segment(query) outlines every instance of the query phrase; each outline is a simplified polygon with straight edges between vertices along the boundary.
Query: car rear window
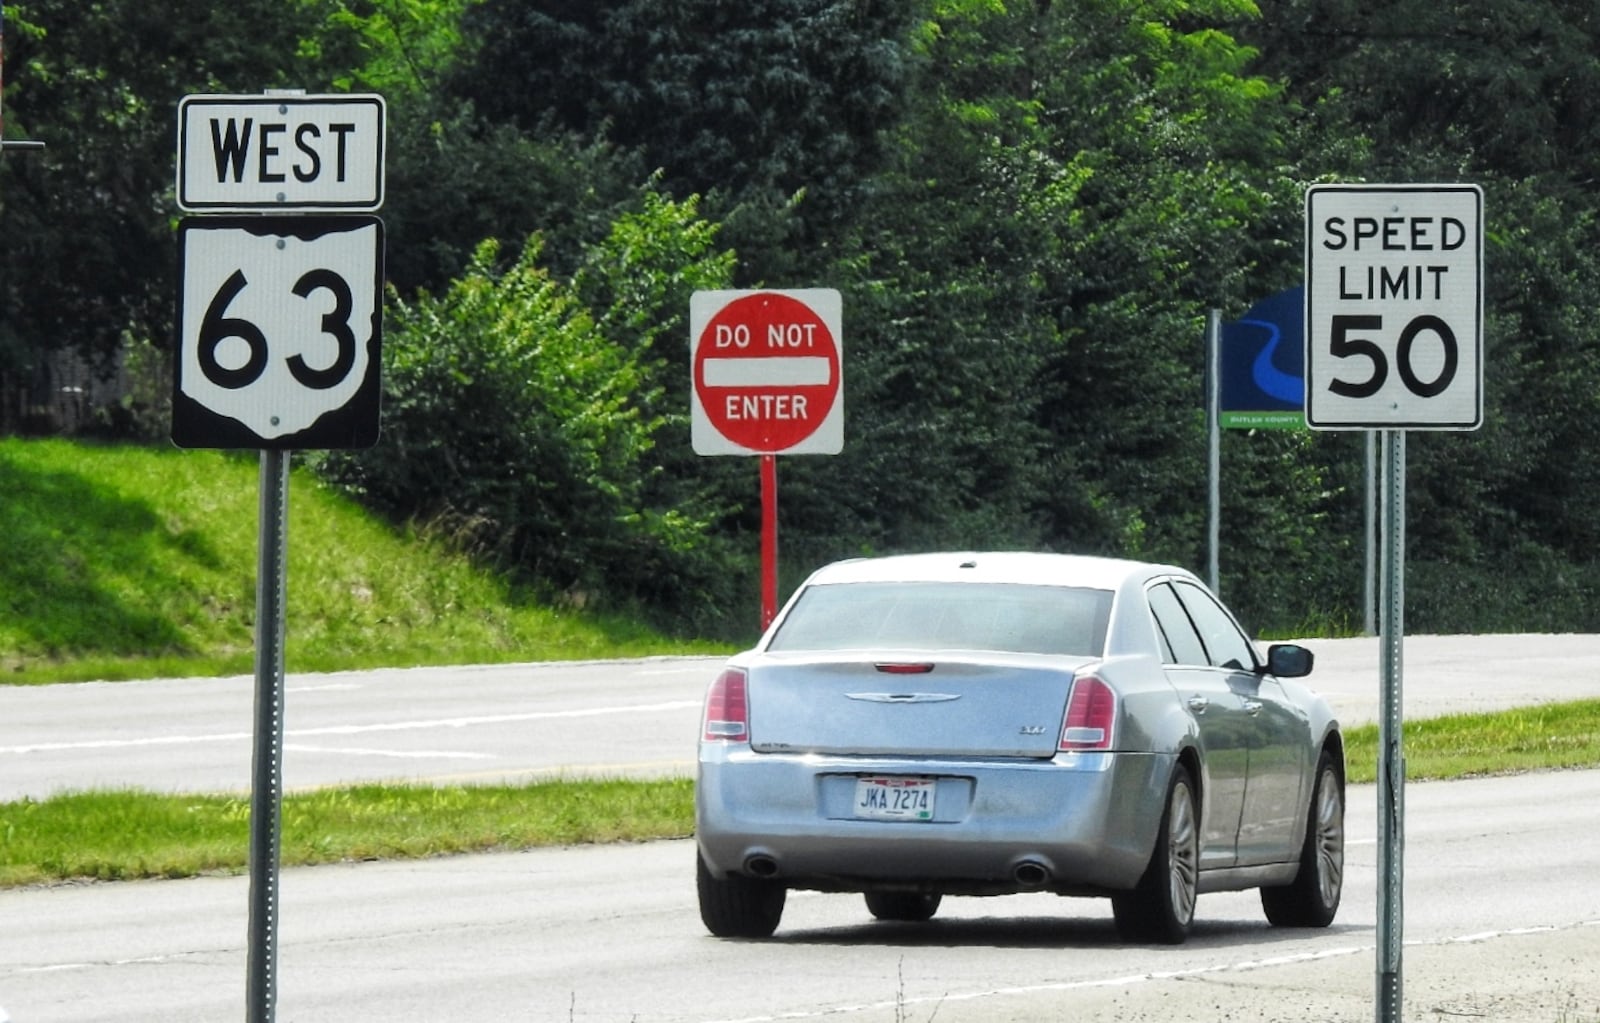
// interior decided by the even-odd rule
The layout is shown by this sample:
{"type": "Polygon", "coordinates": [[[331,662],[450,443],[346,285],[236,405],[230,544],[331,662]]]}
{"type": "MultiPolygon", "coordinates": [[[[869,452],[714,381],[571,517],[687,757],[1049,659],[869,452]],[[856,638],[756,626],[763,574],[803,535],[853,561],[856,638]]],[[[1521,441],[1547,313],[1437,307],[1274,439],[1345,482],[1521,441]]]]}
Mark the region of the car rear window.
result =
{"type": "Polygon", "coordinates": [[[1110,590],[1000,583],[885,582],[812,585],[803,591],[766,648],[780,651],[890,649],[971,650],[1097,656],[1103,651],[1112,599],[1110,590]]]}

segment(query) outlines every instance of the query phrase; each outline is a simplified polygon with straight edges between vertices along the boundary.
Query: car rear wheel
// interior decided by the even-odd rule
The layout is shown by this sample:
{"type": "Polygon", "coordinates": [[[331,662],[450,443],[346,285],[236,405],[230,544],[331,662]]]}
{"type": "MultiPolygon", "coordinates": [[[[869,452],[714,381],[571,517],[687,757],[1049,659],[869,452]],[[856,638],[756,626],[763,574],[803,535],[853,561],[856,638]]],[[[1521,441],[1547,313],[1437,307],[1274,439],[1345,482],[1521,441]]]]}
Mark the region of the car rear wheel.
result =
{"type": "Polygon", "coordinates": [[[866,892],[865,899],[868,910],[879,920],[920,922],[931,919],[937,911],[942,899],[941,895],[910,892],[866,892]]]}
{"type": "Polygon", "coordinates": [[[1134,891],[1113,895],[1114,919],[1119,932],[1126,941],[1178,944],[1185,941],[1192,923],[1198,891],[1199,832],[1198,813],[1191,774],[1186,767],[1178,765],[1169,784],[1167,798],[1150,863],[1134,891]]]}
{"type": "Polygon", "coordinates": [[[1319,761],[1298,875],[1291,885],[1261,889],[1261,900],[1266,917],[1272,925],[1288,927],[1326,927],[1334,920],[1341,900],[1344,865],[1344,793],[1338,768],[1331,754],[1324,751],[1319,761]]]}
{"type": "Polygon", "coordinates": [[[697,890],[701,918],[707,929],[715,936],[753,938],[770,936],[779,925],[786,899],[786,888],[774,882],[736,875],[718,877],[712,873],[702,858],[697,855],[697,890]]]}

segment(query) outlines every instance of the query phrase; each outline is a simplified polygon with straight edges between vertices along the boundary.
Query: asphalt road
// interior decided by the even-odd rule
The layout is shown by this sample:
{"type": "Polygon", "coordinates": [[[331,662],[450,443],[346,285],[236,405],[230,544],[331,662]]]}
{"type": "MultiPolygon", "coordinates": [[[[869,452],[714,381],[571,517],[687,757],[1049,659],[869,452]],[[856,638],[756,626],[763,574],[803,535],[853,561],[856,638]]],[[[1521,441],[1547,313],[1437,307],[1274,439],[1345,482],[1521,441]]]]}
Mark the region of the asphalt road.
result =
{"type": "MultiPolygon", "coordinates": [[[[286,676],[283,782],[288,790],[351,782],[390,780],[448,782],[517,780],[562,775],[651,775],[692,773],[702,694],[721,661],[702,658],[413,669],[286,676]]],[[[46,797],[59,791],[131,786],[159,791],[244,792],[250,791],[255,679],[244,677],[0,688],[0,801],[46,797]]]]}
{"type": "MultiPolygon", "coordinates": [[[[1252,892],[1202,895],[1192,940],[1178,948],[1122,945],[1103,901],[1038,895],[947,900],[938,917],[921,926],[874,923],[856,896],[795,894],[774,940],[715,940],[701,928],[695,907],[692,843],[682,841],[289,870],[282,876],[277,1019],[299,1023],[460,1020],[589,1023],[1094,1023],[1357,1023],[1375,1018],[1375,790],[1360,785],[1351,791],[1345,901],[1333,928],[1310,932],[1268,927],[1252,892]]],[[[1600,844],[1592,841],[1600,770],[1408,786],[1403,998],[1406,1020],[1486,1019],[1504,1023],[1589,1023],[1600,1018],[1600,844]]],[[[0,999],[18,1023],[208,1023],[245,1018],[246,878],[210,877],[183,881],[61,886],[0,892],[0,999]]]]}
{"type": "MultiPolygon", "coordinates": [[[[376,780],[455,782],[514,780],[553,776],[692,774],[701,699],[720,662],[713,658],[666,658],[616,662],[554,663],[300,675],[290,672],[286,680],[283,779],[287,789],[376,780]]],[[[93,788],[131,786],[161,791],[248,792],[250,787],[254,681],[253,677],[0,688],[0,802],[93,788]]],[[[1407,637],[1402,644],[1401,700],[1408,718],[1600,696],[1600,635],[1521,635],[1486,637],[1407,637]]],[[[1375,720],[1380,697],[1378,639],[1308,640],[1318,659],[1309,683],[1326,695],[1346,726],[1375,720]]]]}
{"type": "MultiPolygon", "coordinates": [[[[1039,896],[950,900],[930,925],[874,924],[856,897],[796,894],[774,941],[719,941],[701,929],[694,906],[692,845],[684,841],[291,870],[282,875],[278,1019],[295,1022],[452,1019],[640,1023],[751,1023],[835,1019],[861,1023],[1043,1023],[1047,1020],[1354,1021],[1373,1019],[1376,900],[1375,793],[1370,785],[1351,789],[1346,901],[1328,931],[1284,931],[1267,927],[1253,893],[1203,895],[1195,937],[1180,949],[1120,945],[1104,902],[1039,896]]],[[[1407,1019],[1483,1018],[1519,1023],[1591,1023],[1600,1018],[1600,770],[1407,786],[1404,987],[1407,1019]]],[[[442,781],[587,773],[689,772],[700,697],[715,660],[671,660],[290,677],[285,773],[290,787],[381,777],[442,781]]],[[[211,877],[184,881],[63,885],[0,892],[0,1001],[16,1023],[216,1021],[244,1017],[247,878],[211,877]]],[[[211,791],[249,786],[250,678],[0,689],[0,801],[104,784],[211,791]]],[[[1408,718],[1600,695],[1600,639],[1592,637],[1407,638],[1401,684],[1408,718]]],[[[1317,684],[1351,724],[1377,712],[1377,640],[1318,641],[1317,684]]]]}

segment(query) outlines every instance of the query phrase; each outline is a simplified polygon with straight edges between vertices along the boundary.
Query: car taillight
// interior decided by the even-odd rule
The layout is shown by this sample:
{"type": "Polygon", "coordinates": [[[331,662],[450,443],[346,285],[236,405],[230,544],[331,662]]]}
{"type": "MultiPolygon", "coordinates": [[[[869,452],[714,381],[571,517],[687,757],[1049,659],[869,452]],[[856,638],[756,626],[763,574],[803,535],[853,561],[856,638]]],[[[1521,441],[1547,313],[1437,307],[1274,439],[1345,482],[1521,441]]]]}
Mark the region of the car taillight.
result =
{"type": "Polygon", "coordinates": [[[899,662],[879,662],[874,664],[875,670],[881,673],[902,675],[921,674],[931,673],[934,669],[934,664],[926,662],[903,663],[899,662]]]}
{"type": "Polygon", "coordinates": [[[730,668],[723,671],[710,688],[706,701],[703,736],[706,741],[745,741],[748,737],[747,675],[742,670],[730,668]]]}
{"type": "Polygon", "coordinates": [[[1103,681],[1091,674],[1075,678],[1070,694],[1058,749],[1065,751],[1102,750],[1111,748],[1117,710],[1116,693],[1103,681]]]}

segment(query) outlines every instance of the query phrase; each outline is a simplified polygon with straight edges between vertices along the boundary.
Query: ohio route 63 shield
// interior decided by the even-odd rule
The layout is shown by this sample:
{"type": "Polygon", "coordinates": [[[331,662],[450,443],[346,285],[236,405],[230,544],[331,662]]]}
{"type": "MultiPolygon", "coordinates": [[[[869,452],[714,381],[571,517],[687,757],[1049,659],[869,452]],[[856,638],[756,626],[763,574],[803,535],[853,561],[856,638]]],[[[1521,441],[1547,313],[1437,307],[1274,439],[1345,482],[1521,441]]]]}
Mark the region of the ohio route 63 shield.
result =
{"type": "Polygon", "coordinates": [[[178,447],[290,450],[370,447],[378,439],[380,403],[383,223],[376,216],[352,215],[192,216],[180,223],[180,284],[174,381],[172,440],[178,447]]]}

